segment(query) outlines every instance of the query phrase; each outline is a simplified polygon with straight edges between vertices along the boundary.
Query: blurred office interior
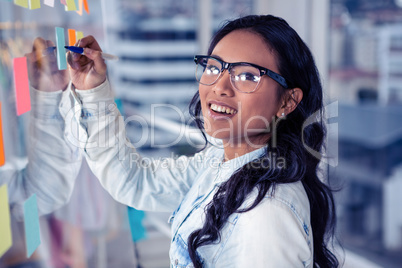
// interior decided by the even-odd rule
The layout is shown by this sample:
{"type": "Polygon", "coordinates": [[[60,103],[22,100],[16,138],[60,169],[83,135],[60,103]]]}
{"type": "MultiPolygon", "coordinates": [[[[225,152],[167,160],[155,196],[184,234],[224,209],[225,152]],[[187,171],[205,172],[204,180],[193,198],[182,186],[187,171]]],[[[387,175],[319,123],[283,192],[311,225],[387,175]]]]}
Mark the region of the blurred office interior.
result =
{"type": "MultiPolygon", "coordinates": [[[[2,103],[3,135],[8,166],[23,166],[26,161],[26,137],[29,133],[27,115],[15,116],[11,59],[22,56],[30,51],[35,37],[40,36],[54,41],[54,27],[73,28],[95,36],[99,41],[104,51],[119,55],[120,61],[108,62],[109,78],[125,118],[133,118],[127,121],[127,131],[130,139],[144,156],[156,158],[191,154],[197,151],[203,143],[188,114],[188,105],[197,88],[194,76],[193,55],[205,53],[211,36],[225,20],[249,14],[271,14],[282,17],[296,30],[311,49],[320,72],[325,91],[326,117],[328,126],[327,155],[323,160],[323,170],[331,186],[338,190],[335,194],[338,218],[337,237],[344,250],[338,249],[338,254],[345,259],[344,267],[402,267],[402,146],[402,0],[113,0],[88,0],[91,13],[81,15],[64,11],[64,7],[56,1],[54,9],[44,5],[38,10],[28,10],[0,0],[0,99],[2,103]]],[[[22,224],[13,219],[13,247],[0,260],[0,267],[22,267],[18,263],[36,263],[42,267],[168,267],[169,234],[168,213],[135,212],[127,215],[128,208],[111,199],[84,163],[70,203],[52,214],[41,217],[42,244],[31,259],[24,258],[23,231],[22,224]],[[134,215],[137,220],[138,234],[131,233],[132,222],[128,219],[134,215]]]]}

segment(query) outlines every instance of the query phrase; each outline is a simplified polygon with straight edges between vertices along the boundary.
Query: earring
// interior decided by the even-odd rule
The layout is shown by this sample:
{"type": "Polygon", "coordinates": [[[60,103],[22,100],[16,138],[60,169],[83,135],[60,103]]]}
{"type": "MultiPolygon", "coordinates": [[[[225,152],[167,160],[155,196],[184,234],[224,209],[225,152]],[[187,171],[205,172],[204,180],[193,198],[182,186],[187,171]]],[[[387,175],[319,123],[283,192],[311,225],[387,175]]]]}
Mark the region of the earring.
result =
{"type": "Polygon", "coordinates": [[[283,111],[281,115],[283,118],[285,115],[285,113],[283,111]]]}

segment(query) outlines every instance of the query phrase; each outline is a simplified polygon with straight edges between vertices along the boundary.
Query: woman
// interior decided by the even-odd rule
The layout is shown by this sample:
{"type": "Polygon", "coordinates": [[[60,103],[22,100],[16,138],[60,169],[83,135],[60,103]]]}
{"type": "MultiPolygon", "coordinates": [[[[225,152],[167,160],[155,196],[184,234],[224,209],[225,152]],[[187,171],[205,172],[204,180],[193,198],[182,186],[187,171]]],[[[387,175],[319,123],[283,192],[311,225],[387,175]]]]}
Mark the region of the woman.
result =
{"type": "MultiPolygon", "coordinates": [[[[322,90],[317,70],[310,51],[294,30],[282,19],[271,16],[248,16],[227,23],[216,34],[211,43],[207,56],[195,56],[199,91],[192,100],[191,109],[199,128],[209,136],[221,140],[222,147],[210,146],[193,157],[166,160],[162,165],[158,160],[147,166],[131,146],[127,146],[124,129],[115,129],[119,115],[117,110],[107,108],[113,103],[106,75],[106,66],[100,55],[100,48],[93,37],[85,37],[76,44],[84,48],[85,56],[69,54],[70,72],[72,79],[71,90],[76,101],[82,109],[80,121],[81,133],[80,140],[85,139],[84,152],[91,168],[104,186],[116,200],[138,209],[160,211],[175,211],[172,215],[172,237],[170,253],[171,267],[337,267],[338,261],[328,248],[326,243],[332,238],[335,222],[335,211],[331,191],[317,176],[319,160],[307,152],[307,148],[320,152],[325,134],[324,124],[320,121],[303,128],[305,120],[322,109],[322,90]],[[117,145],[106,147],[96,146],[101,136],[112,131],[116,132],[117,145]],[[96,122],[111,122],[111,117],[113,122],[101,127],[96,122]]],[[[62,108],[67,112],[71,107],[70,100],[65,100],[62,108]]]]}

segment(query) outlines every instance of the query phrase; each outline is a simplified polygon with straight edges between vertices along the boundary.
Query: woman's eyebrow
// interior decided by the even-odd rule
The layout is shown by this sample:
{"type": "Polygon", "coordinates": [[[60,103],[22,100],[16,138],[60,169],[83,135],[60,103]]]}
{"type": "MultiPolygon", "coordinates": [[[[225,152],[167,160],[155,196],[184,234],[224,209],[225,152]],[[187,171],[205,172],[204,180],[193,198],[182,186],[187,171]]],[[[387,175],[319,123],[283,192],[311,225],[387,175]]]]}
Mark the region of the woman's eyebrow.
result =
{"type": "Polygon", "coordinates": [[[217,55],[213,54],[210,55],[210,56],[219,60],[223,61],[223,59],[217,55]]]}

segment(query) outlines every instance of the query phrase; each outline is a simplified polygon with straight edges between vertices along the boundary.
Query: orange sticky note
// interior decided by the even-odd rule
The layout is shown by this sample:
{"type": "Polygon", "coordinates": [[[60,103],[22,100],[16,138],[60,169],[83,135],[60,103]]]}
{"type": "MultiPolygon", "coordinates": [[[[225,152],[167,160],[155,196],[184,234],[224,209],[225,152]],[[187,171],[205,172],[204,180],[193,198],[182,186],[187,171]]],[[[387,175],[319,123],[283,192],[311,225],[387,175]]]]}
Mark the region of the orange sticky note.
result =
{"type": "Polygon", "coordinates": [[[87,13],[87,14],[91,14],[90,13],[87,0],[83,0],[84,8],[87,13]]]}
{"type": "Polygon", "coordinates": [[[3,140],[2,125],[1,108],[1,101],[0,104],[0,166],[4,165],[5,161],[5,153],[3,140]]]}
{"type": "Polygon", "coordinates": [[[28,111],[30,111],[31,107],[29,88],[28,74],[27,67],[27,61],[25,57],[13,58],[14,77],[14,81],[16,98],[16,110],[18,116],[28,111]]]}
{"type": "Polygon", "coordinates": [[[76,31],[73,29],[68,29],[69,45],[70,46],[74,46],[76,42],[76,31]]]}

